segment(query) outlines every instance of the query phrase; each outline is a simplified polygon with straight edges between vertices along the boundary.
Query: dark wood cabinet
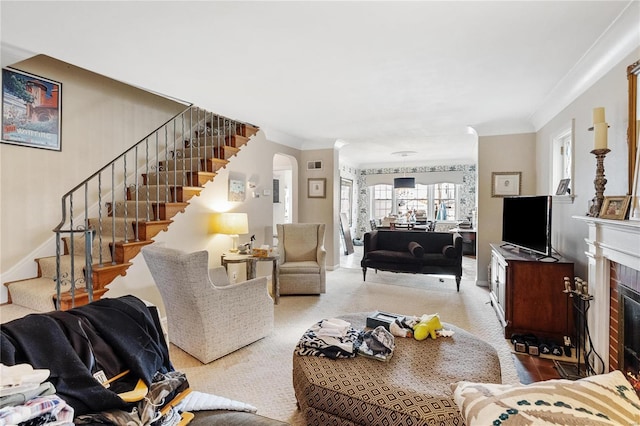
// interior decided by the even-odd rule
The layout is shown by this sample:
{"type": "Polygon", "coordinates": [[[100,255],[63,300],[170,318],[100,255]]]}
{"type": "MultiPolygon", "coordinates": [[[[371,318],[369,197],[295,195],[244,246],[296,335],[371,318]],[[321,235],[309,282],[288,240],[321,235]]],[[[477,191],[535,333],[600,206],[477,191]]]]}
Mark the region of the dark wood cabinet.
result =
{"type": "Polygon", "coordinates": [[[491,258],[490,291],[491,302],[505,330],[505,338],[509,338],[514,334],[533,334],[540,339],[550,340],[562,345],[564,336],[574,336],[573,305],[571,297],[564,292],[564,278],[568,277],[573,283],[574,275],[574,264],[562,258],[557,261],[538,260],[535,256],[501,247],[497,244],[491,244],[492,253],[491,258]]]}

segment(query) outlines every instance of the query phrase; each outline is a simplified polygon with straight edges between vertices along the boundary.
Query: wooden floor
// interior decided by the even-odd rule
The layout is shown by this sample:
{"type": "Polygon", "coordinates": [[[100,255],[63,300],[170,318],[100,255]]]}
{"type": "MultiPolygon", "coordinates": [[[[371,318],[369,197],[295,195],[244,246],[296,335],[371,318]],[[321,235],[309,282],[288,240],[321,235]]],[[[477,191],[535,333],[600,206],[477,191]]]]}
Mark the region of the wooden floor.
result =
{"type": "Polygon", "coordinates": [[[517,354],[512,354],[515,366],[521,383],[526,384],[552,379],[559,379],[561,377],[556,368],[553,360],[522,354],[517,354]]]}

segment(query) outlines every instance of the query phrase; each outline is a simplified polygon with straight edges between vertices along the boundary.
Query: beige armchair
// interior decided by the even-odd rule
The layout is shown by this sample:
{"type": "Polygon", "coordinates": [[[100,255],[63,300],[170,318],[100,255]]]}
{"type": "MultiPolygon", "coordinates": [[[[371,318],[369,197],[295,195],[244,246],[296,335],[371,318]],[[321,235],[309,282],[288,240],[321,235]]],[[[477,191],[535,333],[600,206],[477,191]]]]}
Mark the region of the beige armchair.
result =
{"type": "Polygon", "coordinates": [[[163,299],[167,318],[169,341],[205,364],[232,352],[266,336],[274,329],[274,305],[267,289],[267,281],[265,276],[230,285],[226,271],[222,266],[208,269],[208,252],[202,251],[187,253],[173,249],[151,245],[143,248],[142,253],[163,299]]]}
{"type": "Polygon", "coordinates": [[[298,223],[294,224],[277,224],[278,251],[280,256],[279,275],[280,295],[293,294],[320,294],[326,292],[326,268],[325,263],[326,251],[324,247],[325,224],[317,224],[298,223]]]}

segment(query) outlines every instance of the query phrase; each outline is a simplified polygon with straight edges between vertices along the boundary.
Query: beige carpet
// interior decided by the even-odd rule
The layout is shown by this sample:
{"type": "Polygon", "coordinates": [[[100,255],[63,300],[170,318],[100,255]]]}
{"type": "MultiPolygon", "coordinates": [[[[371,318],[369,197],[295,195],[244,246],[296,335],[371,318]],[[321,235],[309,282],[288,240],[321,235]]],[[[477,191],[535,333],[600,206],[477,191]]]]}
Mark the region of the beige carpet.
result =
{"type": "Polygon", "coordinates": [[[366,283],[362,281],[362,273],[360,269],[341,268],[327,273],[327,293],[320,296],[283,296],[275,309],[275,330],[270,336],[205,366],[175,347],[171,346],[171,355],[175,368],[185,373],[193,389],[245,402],[256,406],[259,414],[298,425],[303,424],[298,414],[292,383],[292,352],[299,338],[310,325],[319,320],[352,312],[366,312],[380,310],[403,314],[420,315],[426,313],[439,313],[442,321],[454,324],[476,335],[494,346],[500,355],[503,383],[518,383],[518,376],[512,359],[511,348],[503,336],[502,329],[490,304],[488,290],[477,286],[471,281],[463,279],[460,292],[456,292],[454,278],[379,272],[369,270],[366,283]]]}

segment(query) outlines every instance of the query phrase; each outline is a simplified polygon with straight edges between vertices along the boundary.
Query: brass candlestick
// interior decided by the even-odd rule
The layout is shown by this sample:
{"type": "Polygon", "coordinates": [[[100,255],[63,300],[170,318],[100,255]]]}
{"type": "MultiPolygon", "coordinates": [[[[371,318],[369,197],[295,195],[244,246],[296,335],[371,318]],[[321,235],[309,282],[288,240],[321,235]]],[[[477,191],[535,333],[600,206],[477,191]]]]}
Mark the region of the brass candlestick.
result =
{"type": "Polygon", "coordinates": [[[603,149],[595,149],[590,152],[596,156],[597,167],[596,168],[596,175],[594,182],[596,192],[595,196],[592,200],[592,204],[589,211],[588,216],[594,217],[598,217],[603,203],[605,186],[607,182],[604,172],[604,157],[611,151],[607,148],[603,149]]]}

